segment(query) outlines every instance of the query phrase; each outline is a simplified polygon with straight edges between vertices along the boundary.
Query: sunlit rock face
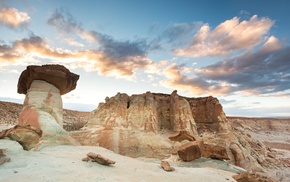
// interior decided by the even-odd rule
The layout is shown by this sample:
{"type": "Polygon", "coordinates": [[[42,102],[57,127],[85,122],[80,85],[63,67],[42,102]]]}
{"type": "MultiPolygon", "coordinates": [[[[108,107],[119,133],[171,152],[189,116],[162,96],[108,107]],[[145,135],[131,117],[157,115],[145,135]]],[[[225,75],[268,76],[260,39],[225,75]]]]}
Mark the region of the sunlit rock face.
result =
{"type": "Polygon", "coordinates": [[[129,96],[124,93],[120,93],[110,98],[106,98],[104,103],[100,103],[97,109],[91,112],[87,125],[80,131],[70,133],[83,145],[98,145],[120,154],[132,157],[166,158],[177,154],[179,147],[187,143],[196,140],[203,141],[205,148],[204,152],[201,156],[211,158],[228,160],[230,163],[255,171],[262,171],[260,164],[264,159],[259,147],[257,149],[252,147],[254,142],[248,136],[237,134],[231,127],[222,108],[217,98],[211,96],[207,97],[193,98],[184,97],[177,94],[176,90],[170,94],[154,93],[148,92],[141,94],[129,96]],[[174,139],[180,135],[180,138],[174,139]]]}
{"type": "Polygon", "coordinates": [[[23,106],[25,106],[19,117],[18,124],[21,125],[30,125],[34,127],[42,130],[48,133],[52,133],[56,132],[59,133],[63,132],[62,126],[63,124],[62,104],[62,100],[59,89],[53,85],[45,81],[39,80],[34,80],[31,85],[27,92],[23,106]]]}
{"type": "Polygon", "coordinates": [[[190,131],[192,133],[196,133],[196,129],[194,120],[191,113],[189,103],[185,99],[181,99],[175,92],[171,95],[160,94],[156,94],[149,92],[139,95],[133,95],[129,97],[127,94],[123,94],[119,93],[115,96],[111,98],[106,98],[106,103],[100,103],[97,109],[92,112],[87,126],[101,125],[107,128],[110,127],[119,127],[129,129],[136,129],[144,131],[148,131],[157,132],[161,130],[166,129],[173,131],[186,130],[190,131]]]}
{"type": "Polygon", "coordinates": [[[171,94],[153,93],[149,92],[129,96],[124,93],[117,93],[114,97],[106,98],[104,103],[100,103],[97,109],[92,111],[87,125],[87,130],[94,130],[86,133],[85,129],[80,132],[73,133],[74,137],[84,145],[98,145],[114,151],[121,154],[133,157],[139,157],[143,156],[150,157],[160,157],[167,156],[179,146],[180,142],[171,141],[169,137],[182,131],[186,131],[196,139],[200,138],[199,130],[203,131],[204,127],[216,133],[224,132],[228,124],[221,106],[217,99],[213,97],[195,98],[190,98],[179,96],[175,90],[171,94]]]}
{"type": "Polygon", "coordinates": [[[226,132],[229,127],[226,117],[221,105],[217,99],[213,97],[195,98],[187,98],[178,95],[176,90],[171,93],[173,94],[164,94],[147,92],[143,94],[129,96],[123,93],[119,93],[115,96],[110,98],[107,97],[105,103],[100,103],[97,109],[92,112],[87,126],[101,125],[107,128],[114,127],[118,127],[157,132],[165,129],[177,132],[181,130],[186,130],[195,135],[199,133],[196,131],[200,128],[206,127],[218,132],[226,132]]]}
{"type": "Polygon", "coordinates": [[[193,98],[189,98],[187,99],[189,103],[193,117],[194,118],[197,125],[198,130],[202,130],[203,128],[213,130],[211,131],[220,132],[228,132],[230,128],[229,124],[227,121],[225,113],[223,111],[222,106],[219,102],[217,98],[210,96],[209,97],[193,98]]]}
{"type": "Polygon", "coordinates": [[[63,115],[62,100],[61,95],[66,93],[74,89],[79,76],[71,72],[63,66],[59,65],[45,65],[43,66],[28,66],[26,70],[21,73],[18,84],[18,93],[25,93],[26,95],[25,100],[23,106],[24,107],[19,117],[18,121],[18,125],[29,125],[35,128],[42,130],[42,136],[39,143],[48,144],[65,144],[76,143],[68,134],[63,128],[63,115]]]}

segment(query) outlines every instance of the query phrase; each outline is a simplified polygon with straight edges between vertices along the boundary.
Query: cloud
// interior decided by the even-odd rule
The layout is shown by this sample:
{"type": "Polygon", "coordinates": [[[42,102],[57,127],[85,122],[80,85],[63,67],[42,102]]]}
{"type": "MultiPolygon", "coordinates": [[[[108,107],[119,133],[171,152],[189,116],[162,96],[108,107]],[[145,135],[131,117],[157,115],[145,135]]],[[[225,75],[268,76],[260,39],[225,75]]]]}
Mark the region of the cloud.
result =
{"type": "Polygon", "coordinates": [[[169,62],[167,60],[163,60],[158,62],[153,62],[149,65],[146,68],[145,73],[151,74],[162,75],[162,71],[168,66],[169,62]]]}
{"type": "Polygon", "coordinates": [[[33,35],[32,35],[28,38],[26,38],[14,41],[11,46],[6,44],[4,44],[0,45],[0,63],[1,61],[0,67],[2,67],[10,65],[23,65],[28,64],[35,63],[39,62],[34,58],[37,57],[55,59],[69,58],[70,54],[71,53],[66,53],[65,51],[55,50],[49,47],[46,43],[41,37],[33,35]]]}
{"type": "Polygon", "coordinates": [[[202,25],[202,22],[191,22],[189,23],[176,23],[169,26],[162,34],[163,38],[167,39],[168,43],[173,42],[179,41],[177,42],[183,42],[188,39],[188,36],[193,36],[198,30],[202,25]]]}
{"type": "Polygon", "coordinates": [[[259,18],[256,14],[250,18],[249,22],[245,20],[240,22],[239,18],[235,17],[220,24],[212,31],[208,24],[204,24],[193,37],[189,45],[185,48],[174,49],[175,54],[180,56],[197,57],[209,57],[225,55],[229,54],[234,51],[252,48],[257,45],[263,42],[269,30],[275,22],[268,18],[259,18]]]}
{"type": "Polygon", "coordinates": [[[242,15],[250,15],[250,13],[249,12],[245,10],[241,10],[240,13],[242,15]]]}
{"type": "Polygon", "coordinates": [[[76,41],[71,38],[65,38],[64,40],[68,45],[78,47],[84,47],[84,44],[81,43],[76,41]]]}
{"type": "Polygon", "coordinates": [[[152,63],[147,57],[147,52],[152,49],[156,49],[159,47],[153,42],[147,43],[147,41],[143,39],[139,39],[134,41],[121,41],[117,40],[110,36],[96,31],[88,31],[83,29],[80,24],[76,22],[76,21],[71,14],[64,10],[56,10],[49,18],[47,22],[50,25],[54,27],[61,33],[68,35],[76,35],[85,40],[92,43],[96,43],[97,49],[93,50],[82,51],[77,54],[79,55],[83,55],[87,58],[84,61],[78,62],[73,65],[76,67],[81,67],[88,71],[98,70],[100,74],[104,75],[125,76],[134,76],[134,70],[139,68],[143,68],[152,63]]]}
{"type": "Polygon", "coordinates": [[[247,52],[239,56],[234,57],[203,68],[197,69],[196,72],[199,76],[209,80],[223,81],[233,85],[232,91],[245,91],[251,93],[261,93],[259,94],[273,93],[290,89],[290,75],[288,74],[290,71],[290,66],[288,62],[290,58],[290,47],[282,47],[282,45],[275,37],[271,36],[262,47],[255,52],[247,52]]]}
{"type": "Polygon", "coordinates": [[[263,105],[264,106],[257,107],[253,109],[254,108],[245,108],[240,106],[236,107],[226,107],[228,106],[223,107],[223,108],[226,113],[231,113],[226,115],[230,116],[244,116],[251,117],[249,116],[256,117],[260,117],[264,118],[266,117],[289,118],[290,116],[289,112],[290,108],[289,106],[274,107],[274,108],[263,105]]]}
{"type": "Polygon", "coordinates": [[[79,23],[76,22],[76,21],[70,13],[64,9],[56,9],[54,13],[50,15],[50,16],[47,21],[47,22],[50,26],[54,27],[60,32],[64,34],[70,35],[74,35],[75,34],[84,39],[90,42],[92,42],[96,41],[95,37],[93,36],[91,32],[87,31],[84,30],[79,23]]]}
{"type": "Polygon", "coordinates": [[[221,98],[219,98],[219,102],[223,104],[222,105],[232,104],[233,103],[237,102],[237,100],[229,100],[221,98]]]}
{"type": "Polygon", "coordinates": [[[224,93],[228,92],[228,86],[224,83],[218,83],[212,84],[207,81],[196,75],[187,76],[186,73],[187,68],[186,67],[182,65],[178,65],[174,63],[165,68],[161,73],[165,76],[166,79],[160,82],[163,86],[170,88],[174,88],[182,91],[191,93],[194,95],[207,95],[215,93],[216,96],[217,94],[217,89],[220,93],[224,93]]]}
{"type": "Polygon", "coordinates": [[[8,27],[14,29],[25,26],[29,23],[30,19],[30,18],[26,12],[19,12],[17,9],[13,8],[6,7],[0,10],[0,24],[8,27]]]}
{"type": "Polygon", "coordinates": [[[76,55],[76,57],[78,57],[84,61],[79,61],[72,64],[72,66],[76,68],[76,67],[83,68],[87,71],[98,71],[99,74],[108,76],[121,77],[128,78],[134,76],[134,71],[137,69],[142,69],[146,67],[147,65],[151,64],[152,61],[145,57],[133,56],[122,59],[120,58],[116,59],[113,57],[108,56],[107,54],[102,51],[98,50],[89,50],[85,51],[79,51],[76,55]]]}
{"type": "MultiPolygon", "coordinates": [[[[33,58],[32,60],[39,58],[43,58],[51,60],[51,62],[56,63],[60,63],[69,65],[74,68],[79,67],[83,68],[89,71],[98,71],[99,74],[103,75],[119,77],[126,77],[126,78],[134,76],[134,71],[137,69],[141,69],[152,63],[146,56],[139,53],[133,54],[129,54],[123,53],[123,58],[122,55],[115,54],[108,52],[110,50],[78,50],[72,51],[64,49],[58,48],[54,48],[50,47],[44,39],[38,36],[32,35],[30,37],[15,41],[11,46],[5,44],[0,46],[0,58],[1,64],[0,66],[15,65],[23,64],[29,60],[31,60],[27,58],[33,58]]],[[[127,50],[130,51],[130,45],[127,50]]],[[[121,49],[120,52],[125,51],[121,49]]]]}
{"type": "Polygon", "coordinates": [[[166,80],[161,82],[164,86],[177,89],[199,95],[206,94],[222,95],[233,94],[238,92],[244,94],[278,94],[280,95],[290,90],[290,66],[288,63],[290,59],[290,47],[284,47],[280,41],[272,35],[262,46],[255,51],[246,51],[240,55],[229,58],[211,65],[195,69],[189,75],[185,70],[187,69],[185,65],[170,64],[167,68],[160,72],[165,76],[166,80]]]}

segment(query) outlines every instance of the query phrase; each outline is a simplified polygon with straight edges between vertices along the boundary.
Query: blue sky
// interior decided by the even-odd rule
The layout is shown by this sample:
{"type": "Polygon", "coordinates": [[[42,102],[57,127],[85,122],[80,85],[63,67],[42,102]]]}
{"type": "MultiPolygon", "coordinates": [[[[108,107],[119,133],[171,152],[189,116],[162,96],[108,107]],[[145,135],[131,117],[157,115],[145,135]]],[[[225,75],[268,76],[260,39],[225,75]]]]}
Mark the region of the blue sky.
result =
{"type": "Polygon", "coordinates": [[[17,93],[17,82],[20,74],[29,64],[63,64],[73,72],[81,75],[75,90],[63,96],[64,107],[70,109],[90,111],[96,108],[99,102],[103,102],[106,96],[114,96],[118,92],[130,94],[139,94],[149,91],[169,94],[174,90],[178,90],[179,95],[190,97],[199,97],[211,95],[217,97],[222,104],[227,115],[252,116],[290,116],[290,74],[289,20],[290,14],[288,1],[242,0],[199,1],[189,0],[108,0],[104,1],[92,0],[81,1],[57,0],[24,0],[20,1],[6,0],[0,2],[0,100],[22,102],[25,96],[17,93]]]}

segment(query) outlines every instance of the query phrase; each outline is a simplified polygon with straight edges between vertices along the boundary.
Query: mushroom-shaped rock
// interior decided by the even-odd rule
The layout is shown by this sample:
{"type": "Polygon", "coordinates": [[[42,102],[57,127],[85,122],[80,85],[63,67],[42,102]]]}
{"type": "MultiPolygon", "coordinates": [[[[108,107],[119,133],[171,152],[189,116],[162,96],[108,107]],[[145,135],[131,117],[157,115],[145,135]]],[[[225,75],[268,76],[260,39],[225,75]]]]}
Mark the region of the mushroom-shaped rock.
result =
{"type": "Polygon", "coordinates": [[[61,65],[47,65],[37,66],[33,65],[31,66],[27,66],[27,69],[23,71],[19,78],[18,83],[18,93],[22,94],[26,94],[31,85],[34,80],[42,80],[47,82],[53,85],[59,89],[61,95],[65,94],[76,88],[76,84],[79,78],[79,75],[70,72],[68,69],[61,65]]]}
{"type": "Polygon", "coordinates": [[[68,144],[75,143],[74,141],[63,128],[63,115],[62,100],[61,95],[67,93],[72,90],[75,89],[77,80],[79,79],[79,75],[72,73],[66,68],[60,65],[44,65],[42,66],[28,66],[26,70],[24,70],[20,76],[18,84],[18,93],[22,93],[26,94],[24,103],[24,107],[19,117],[18,121],[18,125],[29,125],[35,128],[43,131],[42,137],[39,142],[44,145],[48,144],[68,144]]]}

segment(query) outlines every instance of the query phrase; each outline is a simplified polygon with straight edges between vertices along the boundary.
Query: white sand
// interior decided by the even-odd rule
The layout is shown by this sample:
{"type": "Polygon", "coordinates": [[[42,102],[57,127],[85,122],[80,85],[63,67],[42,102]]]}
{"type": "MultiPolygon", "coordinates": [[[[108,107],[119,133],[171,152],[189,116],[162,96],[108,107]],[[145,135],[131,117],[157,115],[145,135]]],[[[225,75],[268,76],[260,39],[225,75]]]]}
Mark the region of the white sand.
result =
{"type": "Polygon", "coordinates": [[[7,148],[6,155],[11,158],[11,162],[0,165],[0,181],[11,182],[25,181],[34,182],[32,181],[43,182],[67,181],[71,182],[94,181],[124,181],[153,182],[157,181],[176,182],[178,181],[189,182],[234,182],[235,180],[231,177],[231,173],[209,168],[196,168],[178,167],[174,166],[176,170],[173,172],[166,172],[160,168],[159,164],[134,159],[124,156],[116,154],[111,151],[99,147],[85,146],[52,146],[44,148],[39,151],[23,151],[21,146],[16,142],[6,139],[2,139],[0,142],[0,148],[7,148]],[[94,162],[83,162],[82,160],[88,152],[92,152],[97,153],[112,160],[116,161],[116,164],[112,166],[103,166],[94,162]]]}

